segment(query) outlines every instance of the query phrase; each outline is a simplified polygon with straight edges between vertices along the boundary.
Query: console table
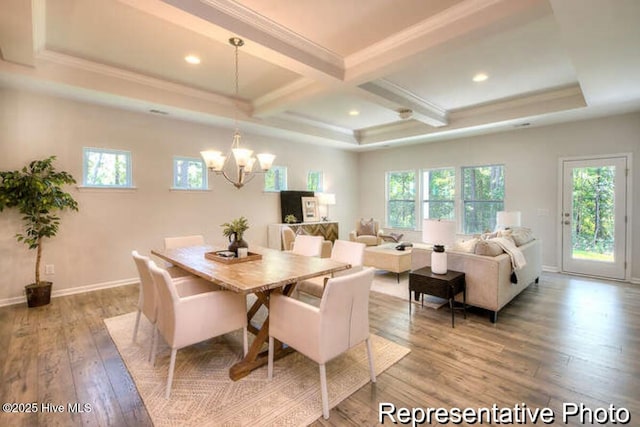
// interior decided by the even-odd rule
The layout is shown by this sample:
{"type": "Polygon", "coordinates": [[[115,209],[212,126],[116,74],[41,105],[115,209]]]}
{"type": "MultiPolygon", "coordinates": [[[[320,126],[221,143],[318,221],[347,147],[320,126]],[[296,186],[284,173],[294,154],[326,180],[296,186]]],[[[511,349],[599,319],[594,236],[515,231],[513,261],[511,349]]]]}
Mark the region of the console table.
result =
{"type": "Polygon", "coordinates": [[[291,228],[295,233],[301,228],[307,235],[318,235],[323,236],[325,240],[330,240],[332,243],[339,238],[338,222],[334,221],[322,221],[318,222],[301,223],[289,224],[285,224],[281,223],[277,224],[268,224],[268,230],[267,243],[269,248],[281,250],[284,249],[282,243],[281,232],[282,228],[286,226],[291,228]]]}

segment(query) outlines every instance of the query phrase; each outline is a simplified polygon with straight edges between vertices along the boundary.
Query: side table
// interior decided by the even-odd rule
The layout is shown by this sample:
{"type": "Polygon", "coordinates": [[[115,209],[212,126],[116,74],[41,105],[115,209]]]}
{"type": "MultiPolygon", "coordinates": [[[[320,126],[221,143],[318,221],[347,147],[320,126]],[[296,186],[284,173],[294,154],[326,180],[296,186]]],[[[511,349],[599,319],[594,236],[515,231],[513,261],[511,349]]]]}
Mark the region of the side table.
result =
{"type": "Polygon", "coordinates": [[[426,294],[447,299],[451,310],[452,320],[452,327],[455,327],[454,322],[454,298],[458,293],[463,292],[463,301],[462,308],[466,319],[466,298],[465,275],[464,273],[451,270],[444,274],[436,274],[432,272],[430,267],[424,267],[410,272],[409,277],[409,312],[411,315],[411,293],[413,292],[416,300],[418,300],[420,294],[426,294]]]}

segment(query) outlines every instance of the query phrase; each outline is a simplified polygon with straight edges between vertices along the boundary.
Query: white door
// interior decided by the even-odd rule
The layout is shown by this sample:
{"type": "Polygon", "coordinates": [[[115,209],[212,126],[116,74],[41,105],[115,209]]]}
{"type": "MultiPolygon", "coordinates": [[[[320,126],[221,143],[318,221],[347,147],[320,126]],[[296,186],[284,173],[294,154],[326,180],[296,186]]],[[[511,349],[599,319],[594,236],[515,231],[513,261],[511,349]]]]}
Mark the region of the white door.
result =
{"type": "Polygon", "coordinates": [[[624,279],[626,264],[626,194],[627,158],[622,156],[618,157],[578,160],[563,160],[563,176],[562,247],[562,270],[566,272],[616,279],[624,279]]]}

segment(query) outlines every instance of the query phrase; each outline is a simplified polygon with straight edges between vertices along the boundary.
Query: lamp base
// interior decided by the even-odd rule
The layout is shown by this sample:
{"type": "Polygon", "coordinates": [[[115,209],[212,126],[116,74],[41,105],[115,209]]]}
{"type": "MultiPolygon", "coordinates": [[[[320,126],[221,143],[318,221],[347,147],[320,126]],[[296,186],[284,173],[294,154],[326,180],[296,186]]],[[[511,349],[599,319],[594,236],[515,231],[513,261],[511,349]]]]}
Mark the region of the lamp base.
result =
{"type": "Polygon", "coordinates": [[[447,256],[444,251],[440,252],[433,250],[431,257],[431,269],[432,273],[437,274],[447,274],[447,256]]]}

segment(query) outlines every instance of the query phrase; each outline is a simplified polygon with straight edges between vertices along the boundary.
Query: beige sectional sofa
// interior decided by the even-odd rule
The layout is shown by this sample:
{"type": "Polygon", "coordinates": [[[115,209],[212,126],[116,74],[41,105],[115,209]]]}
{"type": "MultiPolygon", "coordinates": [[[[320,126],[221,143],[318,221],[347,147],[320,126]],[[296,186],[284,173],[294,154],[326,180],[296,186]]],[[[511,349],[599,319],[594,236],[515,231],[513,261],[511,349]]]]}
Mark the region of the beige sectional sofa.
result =
{"type": "MultiPolygon", "coordinates": [[[[511,282],[512,268],[510,256],[505,253],[495,256],[479,255],[451,250],[447,250],[447,259],[448,269],[465,272],[467,294],[466,298],[467,304],[489,310],[491,322],[497,321],[497,312],[532,283],[538,282],[542,269],[541,240],[533,240],[519,247],[525,257],[527,266],[517,271],[517,283],[511,282]]],[[[412,270],[431,265],[431,249],[415,245],[412,251],[412,270]]]]}

